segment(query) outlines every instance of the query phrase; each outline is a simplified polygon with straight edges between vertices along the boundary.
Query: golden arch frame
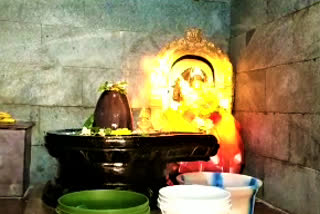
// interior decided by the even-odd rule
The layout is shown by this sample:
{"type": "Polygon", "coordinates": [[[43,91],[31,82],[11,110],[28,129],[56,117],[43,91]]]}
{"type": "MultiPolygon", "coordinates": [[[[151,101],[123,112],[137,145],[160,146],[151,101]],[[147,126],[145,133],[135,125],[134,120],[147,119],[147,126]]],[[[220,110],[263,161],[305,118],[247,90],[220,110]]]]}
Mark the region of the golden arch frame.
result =
{"type": "Polygon", "coordinates": [[[162,70],[166,70],[169,73],[174,62],[180,58],[187,55],[191,55],[198,56],[204,58],[210,62],[214,70],[214,87],[216,91],[219,102],[220,107],[231,113],[233,104],[234,94],[234,85],[233,70],[232,65],[229,60],[228,56],[224,53],[211,42],[204,38],[203,34],[201,30],[196,28],[192,28],[187,30],[184,37],[173,41],[164,47],[159,53],[157,57],[160,61],[160,65],[161,64],[161,60],[165,62],[160,66],[162,70]]]}

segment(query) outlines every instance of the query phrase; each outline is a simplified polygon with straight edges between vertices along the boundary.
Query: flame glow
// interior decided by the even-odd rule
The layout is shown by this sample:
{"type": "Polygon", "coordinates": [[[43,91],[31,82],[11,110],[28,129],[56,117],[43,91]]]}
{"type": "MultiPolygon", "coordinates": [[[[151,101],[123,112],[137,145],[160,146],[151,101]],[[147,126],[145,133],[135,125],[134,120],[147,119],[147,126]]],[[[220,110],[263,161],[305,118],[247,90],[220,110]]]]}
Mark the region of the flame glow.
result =
{"type": "MultiPolygon", "coordinates": [[[[166,48],[156,57],[145,57],[142,62],[145,79],[144,80],[143,93],[133,99],[133,105],[141,106],[141,101],[143,100],[142,106],[151,110],[150,117],[151,124],[146,129],[141,131],[150,131],[150,126],[155,131],[201,132],[214,135],[217,137],[220,147],[216,158],[211,159],[210,163],[195,163],[181,164],[180,171],[210,170],[217,171],[228,171],[239,172],[243,154],[243,147],[237,124],[231,112],[233,97],[233,77],[232,66],[227,56],[217,49],[211,43],[210,50],[198,48],[192,50],[179,48],[180,43],[173,43],[172,47],[166,48]],[[181,58],[183,56],[188,56],[191,54],[197,57],[181,58]],[[207,60],[200,60],[203,58],[207,60]]],[[[144,125],[147,121],[139,121],[144,125]]],[[[142,116],[140,118],[146,119],[146,117],[142,116]]]]}
{"type": "MultiPolygon", "coordinates": [[[[226,115],[229,110],[230,99],[223,98],[224,89],[215,87],[223,85],[218,81],[232,80],[232,76],[225,76],[222,78],[215,74],[215,81],[213,75],[209,67],[204,62],[197,60],[183,60],[171,67],[172,62],[172,58],[176,58],[170,52],[160,58],[145,57],[142,64],[145,75],[143,95],[144,99],[137,97],[133,100],[134,106],[142,100],[147,100],[149,102],[145,107],[153,109],[157,109],[157,111],[152,111],[151,119],[154,129],[158,131],[192,131],[194,132],[203,131],[207,133],[213,133],[214,125],[210,117],[213,112],[220,112],[226,115]],[[187,72],[189,72],[188,80],[182,76],[187,72]]],[[[215,72],[219,71],[232,70],[231,63],[224,56],[214,60],[215,64],[215,72]]],[[[232,75],[232,72],[225,72],[225,74],[232,75]]]]}

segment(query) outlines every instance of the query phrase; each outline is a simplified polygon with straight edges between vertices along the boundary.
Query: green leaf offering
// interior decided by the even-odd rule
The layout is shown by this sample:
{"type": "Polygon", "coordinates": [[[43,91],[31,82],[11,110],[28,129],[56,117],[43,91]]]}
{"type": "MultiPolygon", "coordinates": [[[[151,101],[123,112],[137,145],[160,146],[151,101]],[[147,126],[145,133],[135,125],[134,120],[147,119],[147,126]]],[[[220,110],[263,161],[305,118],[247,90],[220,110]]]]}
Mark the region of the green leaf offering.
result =
{"type": "Polygon", "coordinates": [[[89,129],[91,129],[93,127],[94,119],[94,114],[91,114],[85,122],[83,126],[89,129]]]}
{"type": "Polygon", "coordinates": [[[98,90],[99,92],[110,91],[116,91],[122,94],[126,94],[127,92],[127,82],[123,81],[115,83],[114,84],[110,83],[108,81],[106,82],[100,86],[98,90]]]}
{"type": "Polygon", "coordinates": [[[111,128],[107,128],[104,130],[106,136],[107,135],[111,135],[112,131],[112,129],[111,128]]]}

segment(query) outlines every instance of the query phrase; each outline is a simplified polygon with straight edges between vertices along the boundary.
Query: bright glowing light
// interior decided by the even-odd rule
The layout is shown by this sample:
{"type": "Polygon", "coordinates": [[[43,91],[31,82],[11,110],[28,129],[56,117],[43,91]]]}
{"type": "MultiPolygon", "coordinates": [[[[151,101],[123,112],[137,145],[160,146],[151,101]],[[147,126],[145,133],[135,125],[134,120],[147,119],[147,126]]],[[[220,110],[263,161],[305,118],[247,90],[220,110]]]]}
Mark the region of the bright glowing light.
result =
{"type": "MultiPolygon", "coordinates": [[[[142,63],[145,76],[142,93],[135,97],[134,103],[140,106],[151,108],[151,121],[154,131],[202,132],[215,135],[220,143],[219,153],[211,159],[211,163],[216,165],[220,164],[219,168],[227,171],[233,167],[230,162],[234,157],[240,164],[242,161],[242,141],[234,118],[231,113],[233,94],[233,75],[232,66],[226,54],[224,54],[212,44],[201,38],[197,38],[193,41],[188,38],[174,41],[162,50],[157,57],[145,57],[142,63]],[[182,57],[191,55],[198,57],[184,58],[182,57]],[[200,60],[203,58],[207,60],[200,60]]],[[[200,170],[205,170],[206,164],[199,164],[200,170]]],[[[237,165],[235,169],[241,169],[237,165]]]]}
{"type": "Polygon", "coordinates": [[[219,160],[220,161],[218,156],[217,155],[209,158],[211,159],[210,160],[215,164],[219,164],[219,160]]]}
{"type": "Polygon", "coordinates": [[[234,160],[238,163],[241,163],[242,161],[242,155],[239,153],[234,156],[234,160]]]}

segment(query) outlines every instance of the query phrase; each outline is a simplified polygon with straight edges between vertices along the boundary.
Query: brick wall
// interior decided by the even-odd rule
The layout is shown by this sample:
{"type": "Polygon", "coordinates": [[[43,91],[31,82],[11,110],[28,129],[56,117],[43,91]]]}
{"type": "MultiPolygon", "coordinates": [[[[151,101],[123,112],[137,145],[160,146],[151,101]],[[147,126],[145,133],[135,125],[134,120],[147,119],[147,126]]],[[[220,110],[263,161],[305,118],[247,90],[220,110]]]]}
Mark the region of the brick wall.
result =
{"type": "Polygon", "coordinates": [[[45,132],[49,130],[80,127],[85,119],[92,113],[98,97],[97,89],[99,85],[107,80],[127,80],[129,84],[129,98],[133,97],[139,90],[139,83],[141,76],[139,60],[145,55],[155,55],[167,43],[174,39],[182,36],[187,27],[198,27],[203,29],[206,36],[213,41],[223,49],[227,51],[230,29],[230,5],[228,0],[216,0],[210,2],[186,0],[47,0],[0,0],[0,111],[8,111],[17,119],[37,122],[33,129],[32,146],[31,183],[45,182],[56,174],[56,162],[48,155],[46,150],[43,146],[45,132]]]}
{"type": "Polygon", "coordinates": [[[242,126],[244,139],[246,147],[246,163],[245,172],[263,179],[264,183],[263,190],[258,194],[261,198],[278,207],[293,214],[299,214],[303,213],[320,214],[320,136],[319,132],[320,122],[320,7],[319,0],[308,1],[302,0],[233,0],[231,4],[231,24],[230,55],[236,71],[235,114],[242,126]]]}

